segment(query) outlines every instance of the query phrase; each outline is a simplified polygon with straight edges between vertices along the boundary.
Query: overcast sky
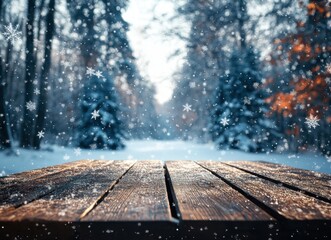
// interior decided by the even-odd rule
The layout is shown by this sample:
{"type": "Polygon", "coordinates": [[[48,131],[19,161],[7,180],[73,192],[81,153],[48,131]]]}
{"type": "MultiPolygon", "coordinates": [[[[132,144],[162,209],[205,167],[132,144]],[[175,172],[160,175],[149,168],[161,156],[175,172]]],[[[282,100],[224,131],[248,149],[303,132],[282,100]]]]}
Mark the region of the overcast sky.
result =
{"type": "Polygon", "coordinates": [[[179,49],[185,49],[185,42],[174,37],[172,38],[166,37],[167,31],[183,25],[183,20],[179,19],[169,20],[175,13],[175,6],[171,0],[131,0],[127,10],[122,17],[131,25],[128,33],[129,39],[135,55],[139,69],[144,77],[154,83],[157,91],[156,98],[159,103],[164,103],[170,99],[174,88],[172,76],[177,69],[180,69],[183,63],[183,54],[169,59],[170,55],[179,49]]]}

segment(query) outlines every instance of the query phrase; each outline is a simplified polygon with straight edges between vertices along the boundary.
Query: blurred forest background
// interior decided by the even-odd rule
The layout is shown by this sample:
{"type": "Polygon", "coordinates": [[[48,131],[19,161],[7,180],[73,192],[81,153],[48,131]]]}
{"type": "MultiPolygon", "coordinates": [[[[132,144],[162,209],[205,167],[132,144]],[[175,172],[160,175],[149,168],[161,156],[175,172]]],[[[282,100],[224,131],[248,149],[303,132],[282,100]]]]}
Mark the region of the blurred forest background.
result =
{"type": "Polygon", "coordinates": [[[284,151],[297,152],[312,149],[331,156],[331,2],[327,0],[217,0],[190,0],[170,1],[177,7],[174,16],[163,21],[175,22],[184,19],[189,29],[173,28],[163,30],[165,35],[185,41],[187,47],[174,52],[173,56],[184,54],[185,61],[173,75],[172,81],[174,88],[171,100],[161,104],[155,98],[156,91],[153,82],[142,76],[127,34],[130,26],[122,17],[130,2],[123,0],[27,0],[0,0],[0,149],[7,149],[16,146],[31,149],[40,149],[42,143],[93,149],[121,149],[125,147],[125,141],[131,139],[180,139],[202,143],[212,141],[221,149],[238,149],[251,152],[284,151]]]}

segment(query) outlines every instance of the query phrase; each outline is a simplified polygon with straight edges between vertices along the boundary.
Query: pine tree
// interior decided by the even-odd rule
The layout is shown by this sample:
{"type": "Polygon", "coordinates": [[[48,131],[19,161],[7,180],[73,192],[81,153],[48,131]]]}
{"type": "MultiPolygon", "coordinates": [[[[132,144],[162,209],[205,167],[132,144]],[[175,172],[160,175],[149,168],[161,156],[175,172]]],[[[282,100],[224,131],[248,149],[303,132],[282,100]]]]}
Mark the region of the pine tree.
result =
{"type": "Polygon", "coordinates": [[[175,110],[176,125],[177,131],[182,138],[186,140],[198,139],[200,141],[208,141],[210,137],[207,130],[208,120],[205,116],[209,113],[213,100],[213,93],[217,85],[217,80],[224,71],[226,64],[227,57],[226,48],[231,48],[235,38],[230,34],[235,31],[236,25],[234,21],[236,17],[236,2],[231,0],[221,1],[205,1],[187,0],[178,10],[179,13],[184,15],[191,23],[191,27],[187,42],[187,51],[186,60],[177,78],[176,87],[174,91],[172,103],[175,110]],[[192,106],[192,111],[187,112],[183,112],[183,105],[187,103],[192,106]]]}
{"type": "Polygon", "coordinates": [[[123,142],[124,136],[124,132],[121,125],[121,121],[119,117],[119,110],[116,93],[110,76],[100,78],[94,75],[88,78],[88,82],[84,88],[84,94],[81,101],[81,106],[82,116],[79,124],[77,138],[80,148],[86,148],[111,149],[113,150],[125,148],[123,142]]]}
{"type": "Polygon", "coordinates": [[[128,7],[128,1],[122,0],[111,1],[105,0],[82,1],[76,0],[67,0],[67,4],[74,26],[74,31],[79,34],[80,40],[77,42],[85,63],[85,67],[94,67],[98,62],[98,67],[104,71],[110,71],[114,79],[114,85],[118,93],[118,103],[122,106],[121,111],[123,116],[122,121],[125,128],[129,129],[128,136],[134,138],[155,137],[155,133],[149,130],[157,127],[157,116],[153,99],[154,93],[153,89],[140,74],[127,34],[129,30],[129,25],[122,16],[123,11],[128,7]],[[105,34],[106,38],[96,38],[101,33],[105,34]],[[148,110],[149,114],[145,114],[148,110]],[[98,8],[98,11],[93,10],[98,8]]]}
{"type": "Polygon", "coordinates": [[[273,139],[277,138],[277,132],[272,122],[265,116],[268,110],[264,100],[265,94],[263,87],[262,78],[258,70],[258,65],[257,56],[254,52],[253,48],[250,47],[241,51],[234,50],[230,59],[228,72],[220,78],[219,85],[216,91],[216,98],[211,115],[211,123],[209,128],[212,138],[220,149],[238,149],[251,152],[255,152],[266,151],[275,147],[273,139]]]}

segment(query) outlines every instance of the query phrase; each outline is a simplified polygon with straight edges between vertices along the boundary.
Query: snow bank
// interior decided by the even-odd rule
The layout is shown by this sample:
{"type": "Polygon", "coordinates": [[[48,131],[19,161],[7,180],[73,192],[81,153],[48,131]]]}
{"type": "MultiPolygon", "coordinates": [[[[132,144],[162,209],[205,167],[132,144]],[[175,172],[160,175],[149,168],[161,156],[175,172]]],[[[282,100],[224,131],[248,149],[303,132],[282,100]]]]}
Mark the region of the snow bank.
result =
{"type": "Polygon", "coordinates": [[[216,149],[213,144],[199,144],[190,142],[178,141],[159,141],[153,140],[149,141],[145,140],[143,141],[128,141],[126,149],[120,151],[98,150],[87,150],[61,147],[57,146],[52,146],[47,150],[36,151],[20,149],[15,149],[15,154],[6,155],[6,152],[0,152],[0,175],[5,175],[68,162],[83,159],[126,160],[124,159],[147,160],[155,159],[162,160],[204,160],[227,161],[243,161],[241,160],[257,161],[261,160],[271,162],[289,165],[295,167],[331,174],[331,160],[319,154],[312,153],[298,154],[255,154],[232,150],[226,151],[220,151],[216,149]]]}

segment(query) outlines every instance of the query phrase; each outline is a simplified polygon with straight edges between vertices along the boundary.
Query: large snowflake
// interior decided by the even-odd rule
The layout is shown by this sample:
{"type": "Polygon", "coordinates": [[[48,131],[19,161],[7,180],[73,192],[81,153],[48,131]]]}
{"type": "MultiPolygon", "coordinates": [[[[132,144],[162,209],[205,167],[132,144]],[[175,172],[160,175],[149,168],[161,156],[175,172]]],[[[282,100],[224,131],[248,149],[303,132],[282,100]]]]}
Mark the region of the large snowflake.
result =
{"type": "Polygon", "coordinates": [[[313,116],[311,113],[308,119],[307,117],[305,123],[307,124],[308,128],[313,128],[315,129],[318,125],[319,127],[319,125],[318,121],[321,120],[316,117],[318,116],[313,116]]]}
{"type": "Polygon", "coordinates": [[[26,103],[26,107],[29,111],[33,111],[36,110],[36,103],[35,103],[31,101],[30,101],[26,103]]]}
{"type": "Polygon", "coordinates": [[[14,28],[11,23],[7,26],[4,26],[5,30],[3,33],[3,34],[6,38],[7,41],[17,41],[21,40],[21,35],[23,34],[19,31],[18,30],[18,26],[17,26],[14,28]]]}
{"type": "Polygon", "coordinates": [[[86,71],[86,75],[92,76],[93,75],[99,78],[102,78],[103,76],[101,71],[97,70],[97,71],[92,68],[88,67],[87,67],[86,71]]]}
{"type": "Polygon", "coordinates": [[[91,113],[92,117],[91,118],[95,120],[99,117],[100,117],[99,110],[97,110],[99,111],[95,110],[91,113]]]}
{"type": "Polygon", "coordinates": [[[224,126],[229,125],[229,121],[231,120],[226,117],[225,117],[221,119],[220,123],[224,126]]]}
{"type": "Polygon", "coordinates": [[[43,131],[39,131],[37,135],[39,138],[40,139],[44,137],[45,132],[43,131]]]}
{"type": "Polygon", "coordinates": [[[188,112],[192,110],[192,108],[191,110],[192,105],[189,105],[187,102],[184,106],[183,104],[183,111],[184,111],[188,112]]]}

